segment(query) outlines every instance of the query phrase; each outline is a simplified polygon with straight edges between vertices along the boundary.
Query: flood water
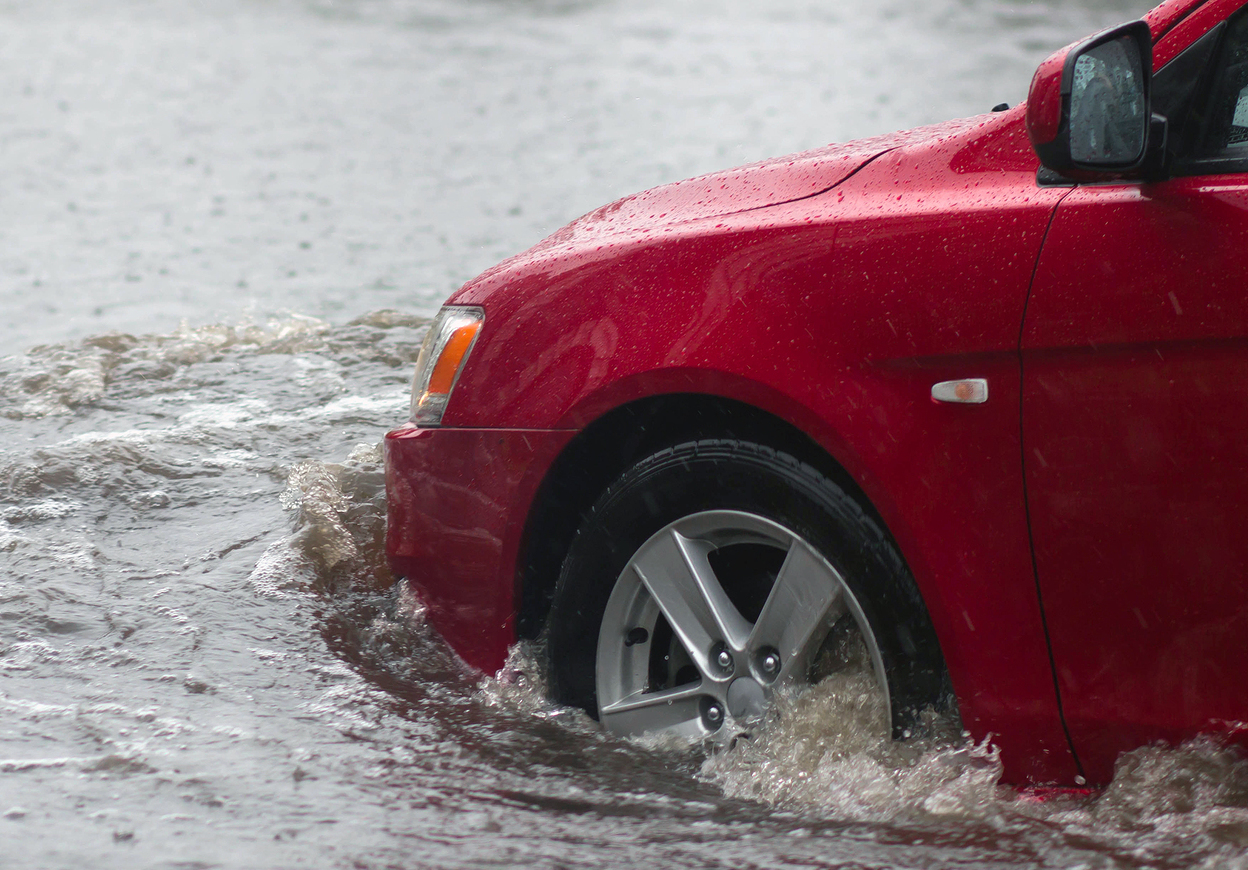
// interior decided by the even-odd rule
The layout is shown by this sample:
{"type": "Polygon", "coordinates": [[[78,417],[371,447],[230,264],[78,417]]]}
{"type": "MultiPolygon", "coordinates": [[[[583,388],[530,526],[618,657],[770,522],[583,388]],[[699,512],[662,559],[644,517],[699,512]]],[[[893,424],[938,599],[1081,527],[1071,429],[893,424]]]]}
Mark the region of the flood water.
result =
{"type": "Polygon", "coordinates": [[[583,716],[548,706],[527,648],[498,676],[468,672],[424,625],[419,605],[393,587],[380,554],[385,512],[378,447],[383,432],[405,419],[410,371],[428,318],[456,284],[604,202],[645,187],[755,159],[980,111],[1021,98],[1036,62],[1078,36],[1139,15],[1149,3],[986,0],[838,2],[822,0],[223,0],[0,0],[0,311],[0,862],[0,867],[505,867],[1248,867],[1248,764],[1212,743],[1142,750],[1123,759],[1116,782],[1100,796],[1040,802],[997,785],[998,761],[991,745],[887,746],[872,738],[861,685],[830,682],[784,706],[753,739],[714,755],[605,737],[583,716]]]}

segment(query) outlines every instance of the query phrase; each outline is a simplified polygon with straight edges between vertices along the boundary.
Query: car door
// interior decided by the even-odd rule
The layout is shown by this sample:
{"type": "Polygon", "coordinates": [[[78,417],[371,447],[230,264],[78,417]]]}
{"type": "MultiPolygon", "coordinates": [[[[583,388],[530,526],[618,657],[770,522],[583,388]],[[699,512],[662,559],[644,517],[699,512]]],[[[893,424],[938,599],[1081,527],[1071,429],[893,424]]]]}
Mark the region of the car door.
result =
{"type": "Polygon", "coordinates": [[[1023,382],[1023,458],[1036,571],[1065,721],[1074,747],[1088,776],[1106,782],[1118,753],[1153,740],[1177,740],[1196,731],[1238,733],[1248,724],[1248,462],[1248,16],[1240,15],[1189,49],[1182,83],[1158,73],[1156,93],[1169,101],[1175,177],[1161,182],[1092,184],[1076,187],[1058,206],[1038,264],[1022,333],[1023,382]]]}

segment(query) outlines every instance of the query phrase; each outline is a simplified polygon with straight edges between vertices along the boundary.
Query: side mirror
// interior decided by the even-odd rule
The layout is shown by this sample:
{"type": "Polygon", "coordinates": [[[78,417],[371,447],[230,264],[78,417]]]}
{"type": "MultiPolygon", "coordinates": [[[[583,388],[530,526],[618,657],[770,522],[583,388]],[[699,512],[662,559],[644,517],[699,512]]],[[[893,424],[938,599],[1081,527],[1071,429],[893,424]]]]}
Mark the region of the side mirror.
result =
{"type": "Polygon", "coordinates": [[[1151,35],[1147,23],[1137,21],[1103,32],[1051,56],[1038,67],[1029,90],[1026,119],[1028,135],[1042,164],[1050,170],[1076,178],[1091,178],[1148,169],[1157,162],[1165,137],[1165,119],[1153,118],[1150,108],[1152,61],[1151,35]]]}

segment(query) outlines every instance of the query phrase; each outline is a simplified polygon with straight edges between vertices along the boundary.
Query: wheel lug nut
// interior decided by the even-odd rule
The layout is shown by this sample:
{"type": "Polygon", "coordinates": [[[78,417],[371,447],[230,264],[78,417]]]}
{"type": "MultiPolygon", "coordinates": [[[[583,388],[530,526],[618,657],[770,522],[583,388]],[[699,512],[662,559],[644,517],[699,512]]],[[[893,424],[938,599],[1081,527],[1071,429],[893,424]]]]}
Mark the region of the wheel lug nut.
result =
{"type": "Polygon", "coordinates": [[[762,657],[760,663],[761,670],[766,677],[773,679],[779,675],[781,667],[781,660],[779,654],[773,651],[765,653],[762,657]]]}
{"type": "Polygon", "coordinates": [[[703,695],[699,701],[699,713],[702,725],[710,732],[718,731],[725,722],[726,714],[722,699],[707,695],[703,695]]]}
{"type": "Polygon", "coordinates": [[[716,657],[717,664],[723,669],[728,670],[732,668],[733,662],[731,654],[726,650],[721,650],[716,657]]]}

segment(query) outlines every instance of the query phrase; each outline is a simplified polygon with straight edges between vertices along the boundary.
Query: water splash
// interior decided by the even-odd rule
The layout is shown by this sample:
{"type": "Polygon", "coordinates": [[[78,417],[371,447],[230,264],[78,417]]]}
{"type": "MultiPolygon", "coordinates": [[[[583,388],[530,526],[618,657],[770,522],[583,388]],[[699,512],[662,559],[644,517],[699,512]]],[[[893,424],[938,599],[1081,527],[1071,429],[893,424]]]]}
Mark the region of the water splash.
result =
{"type": "Polygon", "coordinates": [[[147,393],[163,384],[171,391],[183,386],[177,377],[193,364],[221,359],[232,353],[297,355],[325,352],[348,353],[394,366],[415,358],[413,350],[360,340],[367,331],[389,331],[396,327],[421,328],[427,319],[383,309],[365,314],[342,327],[334,327],[316,318],[294,315],[258,323],[245,320],[235,324],[221,323],[192,326],[184,323],[171,334],[134,336],[122,333],[111,333],[74,342],[36,346],[25,353],[0,360],[0,414],[11,419],[38,418],[71,414],[112,394],[128,395],[127,388],[137,386],[147,393]]]}
{"type": "Polygon", "coordinates": [[[382,449],[379,443],[360,443],[341,464],[308,459],[292,467],[280,502],[294,514],[294,533],[270,547],[254,570],[250,581],[259,591],[282,590],[281,577],[303,576],[325,607],[321,614],[322,631],[333,650],[369,675],[386,678],[387,688],[400,692],[443,680],[456,685],[472,672],[426,623],[424,606],[407,582],[397,582],[385,559],[386,511],[382,449]],[[389,681],[396,678],[407,682],[407,687],[389,681]]]}
{"type": "Polygon", "coordinates": [[[289,473],[287,488],[280,498],[284,508],[296,512],[296,530],[288,544],[312,566],[322,590],[344,587],[359,591],[388,589],[395,582],[384,557],[385,511],[384,477],[380,444],[358,444],[343,463],[329,463],[313,460],[297,463],[289,473]]]}
{"type": "Polygon", "coordinates": [[[1069,806],[1018,806],[1018,811],[1043,819],[1047,824],[1060,825],[1065,841],[1087,838],[1103,842],[1128,853],[1133,863],[1212,868],[1248,868],[1248,760],[1240,748],[1229,746],[1212,737],[1198,737],[1177,747],[1158,745],[1142,747],[1119,756],[1111,784],[1096,798],[1069,806]]]}
{"type": "MultiPolygon", "coordinates": [[[[1152,866],[1248,869],[1248,762],[1240,750],[1203,737],[1177,747],[1149,746],[1121,756],[1111,785],[1095,796],[1057,795],[1044,799],[1000,784],[1002,766],[998,749],[987,740],[978,743],[956,730],[956,723],[930,716],[923,736],[898,742],[890,739],[887,712],[869,670],[850,667],[801,692],[782,693],[761,721],[732,724],[732,735],[715,743],[638,736],[619,742],[680,763],[701,757],[696,777],[717,787],[726,797],[760,804],[815,824],[827,822],[885,824],[919,836],[991,841],[1010,840],[1019,854],[1085,856],[1085,867],[1152,866]]],[[[584,712],[557,707],[548,698],[541,646],[526,641],[513,647],[504,669],[478,682],[475,697],[501,713],[556,722],[583,736],[597,731],[602,741],[612,742],[584,712]]]]}
{"type": "Polygon", "coordinates": [[[890,738],[887,711],[871,673],[858,669],[832,675],[803,692],[781,693],[760,724],[708,756],[700,772],[731,796],[756,800],[775,807],[814,812],[843,820],[866,821],[894,820],[903,816],[977,817],[997,799],[1001,766],[997,751],[987,741],[979,744],[935,730],[939,736],[896,742],[890,738]]]}
{"type": "Polygon", "coordinates": [[[584,711],[559,705],[552,700],[548,682],[544,648],[540,642],[522,641],[512,646],[503,667],[493,675],[482,678],[477,684],[475,696],[487,706],[514,714],[546,720],[558,720],[580,733],[597,732],[600,727],[584,711]]]}

